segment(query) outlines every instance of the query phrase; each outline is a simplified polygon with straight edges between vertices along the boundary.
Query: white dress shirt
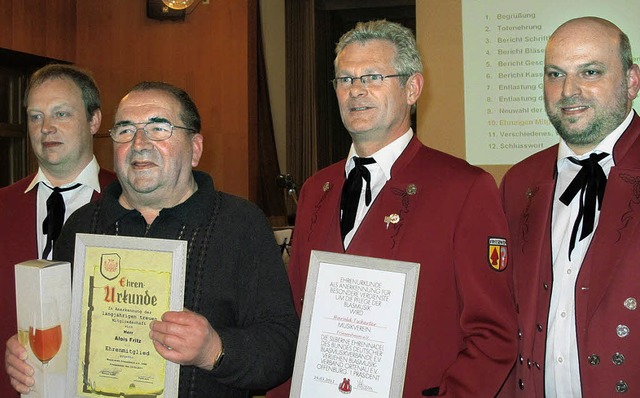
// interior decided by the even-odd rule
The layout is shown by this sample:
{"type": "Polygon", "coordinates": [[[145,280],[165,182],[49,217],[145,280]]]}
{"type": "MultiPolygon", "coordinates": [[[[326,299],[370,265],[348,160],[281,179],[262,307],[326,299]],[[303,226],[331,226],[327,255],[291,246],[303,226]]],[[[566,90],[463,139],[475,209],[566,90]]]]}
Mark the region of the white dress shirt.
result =
{"type": "MultiPolygon", "coordinates": [[[[65,209],[64,221],[66,222],[70,214],[90,201],[94,191],[101,193],[98,175],[100,168],[94,155],[92,160],[77,177],[74,181],[68,184],[64,184],[61,188],[69,187],[78,183],[83,184],[76,189],[63,192],[61,194],[65,203],[65,209]]],[[[47,215],[47,207],[46,203],[53,190],[48,187],[55,187],[45,175],[40,167],[38,172],[28,187],[26,188],[25,193],[30,191],[37,186],[36,215],[36,226],[38,245],[38,253],[39,259],[42,255],[47,241],[47,236],[42,227],[43,222],[47,215]]],[[[53,249],[48,255],[47,259],[52,259],[53,249]]]]}
{"type": "MultiPolygon", "coordinates": [[[[344,243],[345,250],[348,247],[356,232],[367,213],[369,208],[373,203],[385,184],[391,177],[391,169],[393,165],[412,139],[413,135],[413,131],[410,127],[407,132],[389,144],[373,154],[370,157],[375,159],[376,162],[365,166],[370,171],[371,177],[370,183],[371,195],[372,200],[368,207],[365,202],[366,183],[363,184],[355,220],[354,225],[350,232],[345,236],[344,243]]],[[[355,167],[354,157],[359,156],[356,152],[352,143],[345,167],[345,172],[348,177],[350,171],[355,167]]]]}
{"type": "MultiPolygon", "coordinates": [[[[582,225],[577,232],[576,243],[569,260],[569,247],[572,228],[577,217],[581,195],[576,195],[568,207],[561,202],[559,198],[580,170],[581,166],[570,161],[568,157],[575,157],[581,160],[588,158],[591,153],[600,153],[605,152],[610,154],[599,162],[607,178],[614,163],[612,153],[616,143],[631,122],[633,115],[633,110],[621,124],[591,151],[579,156],[574,153],[562,139],[559,145],[557,165],[558,174],[554,196],[552,216],[552,238],[553,284],[549,313],[545,363],[545,389],[546,397],[569,398],[581,397],[580,371],[575,322],[575,293],[576,283],[580,268],[591,241],[593,233],[579,241],[582,225]]],[[[600,212],[596,209],[593,232],[597,228],[600,212]]]]}

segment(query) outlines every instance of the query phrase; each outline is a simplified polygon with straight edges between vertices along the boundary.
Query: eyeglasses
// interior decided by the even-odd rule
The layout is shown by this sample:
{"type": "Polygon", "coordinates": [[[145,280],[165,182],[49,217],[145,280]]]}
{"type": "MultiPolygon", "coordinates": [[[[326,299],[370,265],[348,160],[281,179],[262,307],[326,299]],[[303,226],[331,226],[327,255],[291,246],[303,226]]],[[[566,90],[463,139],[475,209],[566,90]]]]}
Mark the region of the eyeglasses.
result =
{"type": "Polygon", "coordinates": [[[196,130],[191,128],[180,126],[175,126],[168,122],[151,122],[133,123],[129,124],[117,125],[110,129],[109,133],[113,141],[119,143],[126,143],[133,140],[138,130],[142,129],[147,138],[153,141],[160,141],[169,139],[172,135],[174,128],[185,129],[195,134],[196,130]],[[140,127],[136,126],[143,125],[140,127]]]}
{"type": "Polygon", "coordinates": [[[367,74],[360,76],[356,77],[346,76],[336,78],[331,80],[335,89],[349,89],[353,84],[354,80],[360,80],[360,81],[364,87],[377,87],[382,86],[384,79],[388,78],[399,77],[406,77],[411,75],[405,74],[395,74],[391,75],[373,74],[367,74]]]}

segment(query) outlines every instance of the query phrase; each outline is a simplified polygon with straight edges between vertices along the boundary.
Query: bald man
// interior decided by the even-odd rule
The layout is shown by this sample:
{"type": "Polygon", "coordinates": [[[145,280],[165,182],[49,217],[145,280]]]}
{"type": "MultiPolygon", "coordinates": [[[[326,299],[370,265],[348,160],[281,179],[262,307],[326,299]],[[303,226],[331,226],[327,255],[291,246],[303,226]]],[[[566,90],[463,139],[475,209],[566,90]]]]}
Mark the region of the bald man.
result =
{"type": "Polygon", "coordinates": [[[511,253],[519,314],[520,345],[513,386],[518,397],[609,397],[626,392],[628,396],[640,396],[640,310],[636,307],[640,296],[640,227],[640,120],[631,107],[640,87],[639,65],[634,64],[628,37],[613,23],[600,18],[585,17],[571,20],[560,26],[550,37],[545,54],[544,93],[547,115],[560,136],[560,143],[536,154],[516,165],[506,174],[501,185],[504,206],[513,240],[511,253]]]}

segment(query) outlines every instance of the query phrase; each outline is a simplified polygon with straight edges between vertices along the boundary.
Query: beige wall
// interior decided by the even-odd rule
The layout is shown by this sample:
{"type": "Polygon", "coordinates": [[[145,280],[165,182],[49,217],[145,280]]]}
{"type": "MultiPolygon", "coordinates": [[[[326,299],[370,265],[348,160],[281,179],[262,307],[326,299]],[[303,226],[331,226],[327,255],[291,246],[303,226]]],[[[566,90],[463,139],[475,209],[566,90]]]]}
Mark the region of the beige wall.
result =
{"type": "Polygon", "coordinates": [[[280,169],[282,173],[286,173],[286,89],[285,34],[285,0],[259,0],[260,6],[264,51],[268,81],[273,125],[280,169]]]}
{"type": "MultiPolygon", "coordinates": [[[[461,0],[416,0],[417,42],[425,67],[425,88],[418,103],[418,137],[427,145],[465,159],[464,89],[463,70],[462,31],[461,0]]],[[[499,182],[510,166],[504,165],[480,165],[486,170],[499,182]]]]}
{"type": "MultiPolygon", "coordinates": [[[[458,157],[465,158],[464,93],[462,39],[461,0],[416,0],[416,33],[418,45],[425,67],[425,88],[418,103],[418,136],[425,144],[458,157]]],[[[286,172],[286,99],[284,15],[284,0],[260,0],[260,10],[262,14],[262,26],[272,111],[276,143],[281,171],[286,172]]],[[[499,181],[510,166],[481,165],[499,181]]]]}

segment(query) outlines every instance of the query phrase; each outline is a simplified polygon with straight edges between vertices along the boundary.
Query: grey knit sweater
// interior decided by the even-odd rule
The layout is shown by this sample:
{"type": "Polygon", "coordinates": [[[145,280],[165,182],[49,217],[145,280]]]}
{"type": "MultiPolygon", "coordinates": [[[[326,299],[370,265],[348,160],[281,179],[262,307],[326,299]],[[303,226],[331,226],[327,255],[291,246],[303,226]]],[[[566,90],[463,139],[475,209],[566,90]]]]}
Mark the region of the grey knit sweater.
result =
{"type": "Polygon", "coordinates": [[[193,171],[199,188],[188,200],[172,208],[164,209],[149,227],[138,211],[125,209],[117,202],[122,190],[117,180],[106,188],[101,200],[84,206],[73,214],[66,223],[55,247],[54,257],[59,260],[73,261],[75,233],[86,233],[187,240],[188,251],[184,306],[206,317],[221,337],[225,348],[225,356],[220,366],[211,372],[190,366],[181,366],[179,397],[248,397],[251,390],[266,390],[286,380],[292,373],[299,322],[293,306],[289,285],[277,245],[267,221],[262,212],[250,202],[215,190],[212,179],[205,173],[193,171]]]}

